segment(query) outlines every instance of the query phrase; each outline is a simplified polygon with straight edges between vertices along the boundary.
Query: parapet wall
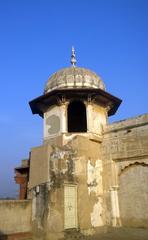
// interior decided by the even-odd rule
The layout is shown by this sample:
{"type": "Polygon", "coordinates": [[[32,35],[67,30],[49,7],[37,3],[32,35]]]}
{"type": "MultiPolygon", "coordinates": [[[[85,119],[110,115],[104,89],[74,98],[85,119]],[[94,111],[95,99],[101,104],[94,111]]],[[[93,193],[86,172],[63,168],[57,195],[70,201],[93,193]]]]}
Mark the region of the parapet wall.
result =
{"type": "Polygon", "coordinates": [[[136,158],[148,157],[148,114],[145,114],[140,116],[117,122],[114,123],[106,126],[105,132],[104,134],[103,149],[104,159],[112,158],[112,160],[119,160],[123,161],[123,159],[126,160],[130,158],[136,158]]]}
{"type": "Polygon", "coordinates": [[[10,234],[17,233],[31,232],[31,212],[32,214],[31,205],[31,201],[29,200],[1,200],[0,203],[0,235],[10,234]]]}
{"type": "Polygon", "coordinates": [[[148,114],[142,114],[144,115],[139,115],[139,116],[123,120],[115,122],[106,126],[105,133],[115,132],[128,129],[136,128],[142,126],[144,126],[148,124],[148,114]]]}

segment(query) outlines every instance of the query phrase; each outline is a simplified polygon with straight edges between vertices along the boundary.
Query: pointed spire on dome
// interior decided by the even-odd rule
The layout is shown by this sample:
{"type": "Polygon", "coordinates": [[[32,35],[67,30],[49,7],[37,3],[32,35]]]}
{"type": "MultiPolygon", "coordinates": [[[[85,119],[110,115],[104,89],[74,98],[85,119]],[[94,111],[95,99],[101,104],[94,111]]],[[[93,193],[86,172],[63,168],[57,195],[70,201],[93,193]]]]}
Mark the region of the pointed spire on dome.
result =
{"type": "Polygon", "coordinates": [[[72,49],[71,62],[72,66],[75,67],[77,61],[76,60],[75,50],[73,46],[72,49]]]}

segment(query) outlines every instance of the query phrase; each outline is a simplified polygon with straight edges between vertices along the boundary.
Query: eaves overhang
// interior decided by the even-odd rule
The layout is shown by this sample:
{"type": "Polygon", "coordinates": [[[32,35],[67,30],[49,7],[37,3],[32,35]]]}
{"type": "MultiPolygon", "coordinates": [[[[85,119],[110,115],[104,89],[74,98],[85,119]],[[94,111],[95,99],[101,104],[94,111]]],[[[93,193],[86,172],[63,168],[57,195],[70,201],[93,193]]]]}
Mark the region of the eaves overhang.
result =
{"type": "Polygon", "coordinates": [[[37,98],[36,98],[29,102],[29,104],[33,114],[38,114],[43,117],[44,112],[46,112],[48,108],[54,105],[58,105],[62,103],[63,99],[69,100],[76,99],[91,101],[102,105],[105,107],[108,107],[108,116],[114,115],[122,101],[122,100],[101,89],[83,88],[77,88],[71,89],[68,88],[64,89],[57,89],[42,95],[37,98]]]}

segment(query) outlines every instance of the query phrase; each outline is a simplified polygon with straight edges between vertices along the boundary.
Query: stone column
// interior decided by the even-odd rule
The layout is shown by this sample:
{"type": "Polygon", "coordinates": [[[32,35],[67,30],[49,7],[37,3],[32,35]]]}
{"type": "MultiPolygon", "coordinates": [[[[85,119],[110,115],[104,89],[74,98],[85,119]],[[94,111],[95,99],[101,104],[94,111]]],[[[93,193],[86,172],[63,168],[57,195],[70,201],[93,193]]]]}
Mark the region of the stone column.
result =
{"type": "Polygon", "coordinates": [[[112,225],[114,227],[119,226],[121,225],[120,218],[119,202],[118,199],[118,186],[114,186],[110,187],[111,203],[111,209],[112,225]]]}
{"type": "Polygon", "coordinates": [[[85,103],[86,108],[86,112],[87,124],[87,132],[91,132],[91,118],[92,110],[92,106],[91,102],[86,104],[85,103]]]}
{"type": "Polygon", "coordinates": [[[61,106],[61,133],[67,133],[67,124],[68,126],[67,120],[68,122],[67,115],[67,109],[68,103],[63,103],[61,106]]]}

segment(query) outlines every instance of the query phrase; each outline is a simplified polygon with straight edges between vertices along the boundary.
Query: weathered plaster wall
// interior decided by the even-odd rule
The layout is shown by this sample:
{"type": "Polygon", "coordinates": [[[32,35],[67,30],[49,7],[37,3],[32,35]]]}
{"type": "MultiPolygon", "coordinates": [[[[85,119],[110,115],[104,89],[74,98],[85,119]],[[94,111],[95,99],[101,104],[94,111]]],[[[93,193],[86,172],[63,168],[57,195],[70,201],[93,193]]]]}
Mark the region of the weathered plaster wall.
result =
{"type": "Polygon", "coordinates": [[[103,225],[104,219],[103,193],[102,182],[102,163],[100,147],[100,143],[94,142],[85,137],[77,136],[71,143],[71,145],[76,152],[77,152],[77,156],[74,160],[75,164],[75,168],[74,173],[76,177],[78,186],[78,220],[80,229],[86,231],[84,230],[92,229],[95,227],[100,227],[103,225]]]}
{"type": "Polygon", "coordinates": [[[55,240],[63,238],[64,220],[64,207],[63,200],[64,202],[63,191],[63,186],[52,186],[52,183],[49,182],[39,185],[38,191],[36,191],[36,187],[32,189],[32,222],[34,238],[37,239],[57,239],[55,240]]]}
{"type": "Polygon", "coordinates": [[[104,125],[106,125],[107,121],[107,117],[106,110],[105,108],[95,104],[89,104],[88,102],[87,107],[87,120],[88,132],[90,132],[96,135],[100,135],[102,136],[104,125]]]}
{"type": "Polygon", "coordinates": [[[0,233],[3,234],[15,233],[22,232],[31,232],[32,228],[31,223],[31,214],[32,212],[31,201],[27,200],[1,200],[0,203],[0,233]]]}
{"type": "MultiPolygon", "coordinates": [[[[73,171],[72,160],[73,155],[74,157],[74,152],[70,147],[66,146],[61,147],[53,145],[54,146],[50,146],[50,150],[48,149],[48,145],[45,145],[47,149],[47,153],[48,157],[44,159],[44,155],[41,155],[43,161],[48,161],[49,165],[48,172],[48,181],[41,183],[38,180],[38,192],[36,188],[37,187],[33,187],[31,191],[32,192],[33,210],[33,221],[34,231],[36,235],[46,236],[46,239],[55,239],[63,237],[64,223],[64,182],[69,180],[69,178],[71,182],[73,178],[72,175],[73,171]]],[[[42,176],[44,173],[42,171],[42,176]]]]}
{"type": "Polygon", "coordinates": [[[33,201],[36,206],[36,211],[38,208],[37,206],[39,202],[42,207],[43,211],[38,215],[38,221],[37,225],[44,229],[48,238],[54,238],[54,235],[57,234],[62,238],[62,233],[64,229],[64,213],[65,209],[64,202],[64,187],[66,183],[67,187],[69,184],[77,186],[77,214],[78,228],[80,228],[83,233],[93,233],[94,229],[95,228],[104,226],[104,202],[103,197],[102,174],[103,171],[102,166],[101,152],[100,147],[100,143],[89,140],[87,137],[76,136],[64,146],[53,145],[48,153],[48,158],[50,163],[49,168],[49,180],[46,186],[46,191],[42,191],[36,195],[33,201]],[[46,197],[42,192],[47,192],[46,197]]]}
{"type": "Polygon", "coordinates": [[[52,149],[50,145],[44,145],[34,148],[32,148],[31,153],[30,160],[30,164],[29,181],[29,190],[34,187],[41,184],[45,183],[49,181],[49,155],[52,149]]]}
{"type": "Polygon", "coordinates": [[[61,133],[62,129],[61,121],[62,117],[62,107],[60,106],[54,106],[49,109],[48,110],[48,111],[44,113],[44,140],[55,137],[61,133]]]}
{"type": "MultiPolygon", "coordinates": [[[[128,173],[123,171],[129,166],[133,166],[133,168],[136,164],[147,165],[148,163],[148,115],[145,114],[136,118],[129,119],[108,125],[105,130],[103,144],[102,143],[103,161],[103,176],[104,196],[106,200],[106,217],[107,223],[114,225],[121,225],[119,224],[130,226],[141,226],[142,216],[145,216],[146,213],[144,209],[148,207],[146,202],[142,199],[143,197],[147,199],[148,195],[145,190],[147,183],[146,179],[144,176],[144,172],[142,173],[140,165],[137,172],[134,167],[132,173],[131,168],[128,173]],[[133,202],[132,193],[129,197],[125,187],[129,183],[129,188],[138,195],[137,201],[139,205],[143,205],[143,212],[141,208],[141,215],[137,215],[137,218],[134,218],[133,209],[132,210],[133,205],[131,204],[128,205],[128,201],[133,202]],[[141,180],[141,187],[134,184],[139,177],[139,174],[142,174],[145,180],[141,180]],[[127,205],[124,203],[127,196],[128,196],[127,205]],[[143,196],[142,192],[145,192],[146,195],[143,196]],[[125,208],[129,206],[128,210],[125,208]],[[120,198],[118,202],[118,197],[120,198]],[[130,220],[133,218],[133,221],[130,220]],[[128,211],[128,215],[126,214],[128,211]]],[[[148,219],[148,213],[147,216],[148,219]]]]}
{"type": "Polygon", "coordinates": [[[148,143],[148,115],[147,114],[131,119],[123,121],[122,121],[108,125],[107,126],[105,130],[104,143],[104,147],[105,149],[104,154],[108,155],[111,154],[112,158],[112,159],[117,160],[124,159],[136,156],[144,156],[148,154],[148,147],[147,149],[148,143]]]}
{"type": "MultiPolygon", "coordinates": [[[[73,184],[77,186],[77,208],[78,228],[84,233],[93,233],[94,229],[100,228],[105,225],[120,226],[147,226],[148,213],[144,209],[147,208],[148,197],[146,189],[147,185],[147,180],[148,150],[148,116],[144,115],[139,117],[115,123],[105,126],[105,119],[102,121],[103,127],[100,133],[101,137],[99,141],[94,138],[90,138],[89,133],[85,133],[81,135],[75,133],[69,135],[65,133],[65,144],[59,143],[59,139],[55,138],[54,144],[50,146],[45,144],[39,148],[43,150],[34,149],[34,153],[32,169],[34,168],[39,169],[39,176],[31,176],[37,181],[31,185],[33,186],[45,184],[46,191],[41,191],[41,194],[36,195],[35,202],[36,206],[42,205],[42,209],[38,214],[39,226],[45,230],[47,237],[52,239],[57,233],[61,238],[64,227],[64,184],[73,184]],[[131,203],[137,195],[136,209],[140,205],[145,208],[136,211],[131,203]],[[40,182],[40,176],[47,178],[40,182]],[[134,184],[138,178],[140,183],[134,184]],[[126,193],[126,189],[127,183],[129,188],[126,193]],[[134,191],[136,195],[128,193],[134,191]],[[40,165],[43,165],[45,169],[40,165]],[[44,194],[46,192],[46,197],[44,194]]],[[[93,117],[91,121],[96,120],[93,117]]]]}
{"type": "Polygon", "coordinates": [[[48,214],[46,222],[46,227],[45,225],[47,239],[54,239],[55,235],[58,238],[62,238],[64,233],[63,231],[64,229],[64,190],[63,186],[60,186],[58,187],[54,189],[54,188],[50,191],[49,200],[49,205],[48,214]]]}
{"type": "Polygon", "coordinates": [[[121,174],[119,180],[119,202],[121,219],[122,223],[124,226],[137,227],[148,227],[148,194],[147,190],[148,176],[148,165],[144,165],[137,164],[127,167],[121,174]]]}
{"type": "MultiPolygon", "coordinates": [[[[58,139],[61,146],[65,144],[69,141],[69,138],[72,138],[74,135],[70,133],[70,137],[68,133],[67,110],[69,102],[63,101],[65,102],[61,102],[59,106],[54,106],[48,109],[44,114],[44,143],[56,144],[57,139],[58,139]]],[[[75,135],[81,135],[85,136],[85,135],[89,138],[91,138],[97,136],[102,137],[104,126],[106,125],[107,121],[107,111],[104,107],[97,105],[93,103],[83,102],[86,106],[87,124],[87,132],[85,133],[76,133],[75,135]]]]}

